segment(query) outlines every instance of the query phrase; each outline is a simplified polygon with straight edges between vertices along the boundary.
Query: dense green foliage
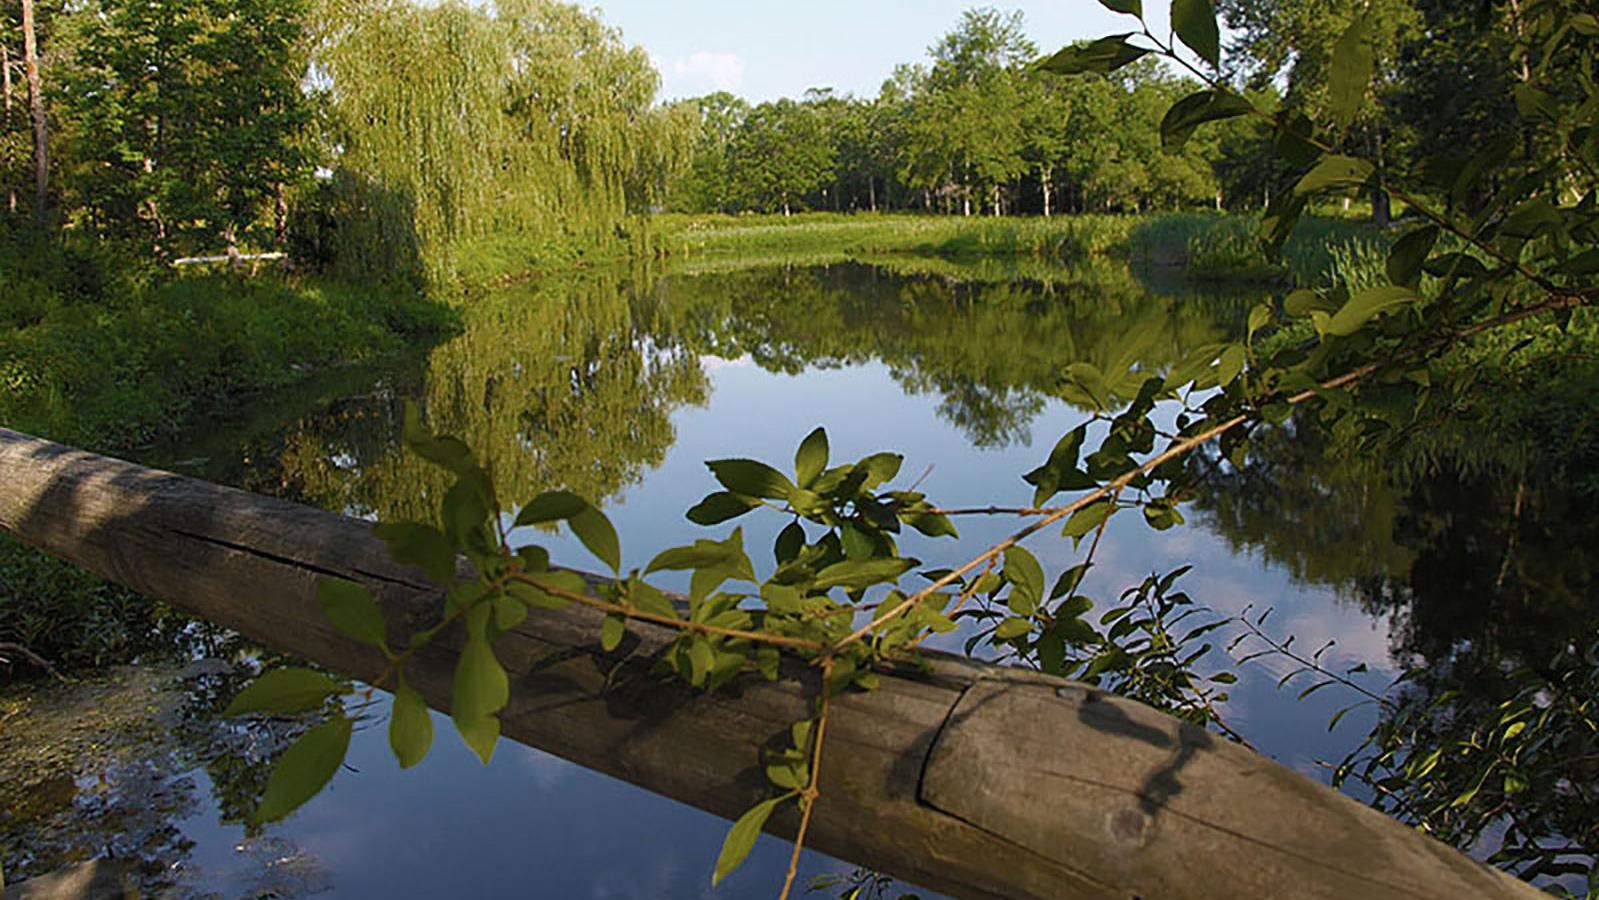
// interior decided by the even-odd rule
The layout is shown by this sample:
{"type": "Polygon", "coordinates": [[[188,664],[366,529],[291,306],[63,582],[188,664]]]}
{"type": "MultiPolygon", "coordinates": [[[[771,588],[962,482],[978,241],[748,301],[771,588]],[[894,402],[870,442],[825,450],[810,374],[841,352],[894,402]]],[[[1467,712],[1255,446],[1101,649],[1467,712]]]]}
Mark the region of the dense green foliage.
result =
{"type": "Polygon", "coordinates": [[[303,30],[308,8],[304,0],[215,0],[187,4],[151,3],[140,0],[104,0],[69,17],[56,37],[72,54],[53,74],[60,79],[54,104],[64,125],[69,170],[62,172],[63,207],[89,232],[148,240],[159,255],[168,245],[236,247],[244,231],[261,220],[269,200],[274,204],[267,231],[255,244],[279,243],[284,225],[283,191],[307,174],[308,158],[301,134],[310,117],[309,103],[299,84],[305,67],[303,30]]]}
{"type": "Polygon", "coordinates": [[[372,360],[396,352],[410,342],[451,329],[452,314],[410,291],[271,277],[246,280],[227,275],[169,278],[156,271],[141,276],[117,257],[103,258],[94,244],[59,243],[0,233],[0,274],[8,288],[0,298],[0,423],[85,447],[132,447],[204,413],[223,410],[246,394],[281,386],[316,368],[372,360]]]}
{"type": "Polygon", "coordinates": [[[955,29],[930,48],[928,62],[900,66],[874,99],[839,95],[828,89],[811,90],[804,98],[751,105],[724,92],[698,99],[702,127],[688,171],[674,184],[670,206],[681,211],[907,210],[974,213],[1133,212],[1194,206],[1259,207],[1274,186],[1260,170],[1271,165],[1269,146],[1252,127],[1232,127],[1197,141],[1179,155],[1160,154],[1160,121],[1166,109],[1191,86],[1151,61],[1096,79],[1063,79],[1033,71],[1037,48],[1026,38],[1021,14],[980,8],[965,13],[955,29]]]}
{"type": "MultiPolygon", "coordinates": [[[[695,121],[687,109],[655,106],[658,76],[645,53],[579,7],[548,0],[505,0],[486,9],[459,3],[422,6],[398,0],[210,0],[182,5],[106,0],[70,4],[41,0],[40,30],[51,155],[50,220],[74,232],[129,241],[155,257],[259,249],[289,249],[301,264],[349,275],[438,285],[455,279],[458,249],[479,241],[494,247],[475,256],[515,270],[591,252],[627,253],[629,222],[658,203],[672,174],[685,163],[695,121]]],[[[0,123],[0,179],[10,195],[26,193],[32,137],[23,87],[13,86],[0,123]]],[[[10,27],[2,42],[11,61],[18,59],[10,27]]],[[[27,200],[0,215],[27,216],[27,200]]]]}
{"type": "Polygon", "coordinates": [[[313,58],[330,81],[327,142],[338,150],[329,160],[337,175],[323,190],[331,206],[325,222],[329,254],[345,269],[379,274],[418,265],[431,282],[453,275],[455,246],[475,240],[563,243],[575,247],[606,246],[629,214],[647,213],[687,144],[687,120],[653,106],[659,78],[642,48],[623,46],[619,34],[577,8],[544,0],[512,0],[495,4],[491,13],[456,3],[424,8],[407,3],[374,0],[335,5],[327,36],[313,58]]]}

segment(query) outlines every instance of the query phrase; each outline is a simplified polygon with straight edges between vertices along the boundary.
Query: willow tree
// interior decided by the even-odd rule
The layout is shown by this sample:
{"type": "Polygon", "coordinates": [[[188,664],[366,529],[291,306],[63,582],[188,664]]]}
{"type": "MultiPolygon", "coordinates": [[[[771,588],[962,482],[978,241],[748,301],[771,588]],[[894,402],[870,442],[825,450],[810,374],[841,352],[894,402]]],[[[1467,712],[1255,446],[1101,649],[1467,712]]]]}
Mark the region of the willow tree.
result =
{"type": "Polygon", "coordinates": [[[503,0],[488,11],[454,2],[426,9],[398,0],[359,0],[328,6],[317,61],[331,86],[333,132],[330,139],[346,186],[387,200],[369,204],[367,222],[352,224],[341,250],[371,268],[382,268],[398,247],[417,246],[425,274],[434,281],[454,273],[454,251],[464,242],[491,237],[587,246],[606,240],[627,215],[630,186],[640,205],[654,203],[660,160],[682,159],[691,132],[687,122],[653,106],[659,78],[642,49],[624,47],[618,32],[574,6],[539,0],[503,0]]]}

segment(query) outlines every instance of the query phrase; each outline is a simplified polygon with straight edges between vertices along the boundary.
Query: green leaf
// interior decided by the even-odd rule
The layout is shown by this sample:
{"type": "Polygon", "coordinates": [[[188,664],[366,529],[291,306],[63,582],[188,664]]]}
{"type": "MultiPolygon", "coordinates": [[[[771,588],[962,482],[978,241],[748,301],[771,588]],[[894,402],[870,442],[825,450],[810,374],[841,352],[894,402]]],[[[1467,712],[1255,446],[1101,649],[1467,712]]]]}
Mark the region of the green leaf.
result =
{"type": "Polygon", "coordinates": [[[625,635],[626,629],[626,617],[620,614],[611,614],[606,616],[602,624],[601,635],[601,648],[607,653],[615,651],[620,645],[625,635]]]}
{"type": "Polygon", "coordinates": [[[618,535],[610,521],[600,510],[591,506],[571,517],[568,522],[570,528],[588,550],[615,571],[620,571],[620,548],[618,535]]]}
{"type": "Polygon", "coordinates": [[[1365,15],[1357,14],[1334,46],[1327,77],[1328,113],[1339,128],[1346,128],[1355,118],[1362,106],[1375,69],[1375,55],[1367,34],[1365,15]]]}
{"type": "Polygon", "coordinates": [[[339,631],[354,639],[373,646],[383,647],[386,635],[385,623],[381,612],[369,593],[364,587],[353,582],[337,579],[322,579],[318,584],[317,590],[319,602],[328,618],[339,631]]]}
{"type": "Polygon", "coordinates": [[[433,737],[433,726],[431,717],[421,695],[402,678],[395,694],[389,730],[390,746],[402,769],[408,769],[421,762],[430,748],[433,737]]]}
{"type": "Polygon", "coordinates": [[[798,557],[804,547],[806,537],[804,529],[798,522],[790,522],[779,534],[774,543],[774,557],[779,565],[787,563],[798,557]]]}
{"type": "Polygon", "coordinates": [[[1514,99],[1517,110],[1522,119],[1532,122],[1541,120],[1559,125],[1563,118],[1560,106],[1554,96],[1527,83],[1518,83],[1514,88],[1514,99]]]}
{"type": "Polygon", "coordinates": [[[489,548],[481,536],[493,510],[492,487],[485,472],[475,469],[460,475],[447,492],[441,505],[441,512],[445,532],[453,543],[471,552],[486,552],[489,548]]]}
{"type": "Polygon", "coordinates": [[[540,494],[521,509],[515,522],[516,528],[556,521],[564,521],[590,508],[591,504],[582,497],[567,491],[553,491],[540,494]]]}
{"type": "Polygon", "coordinates": [[[1559,210],[1547,198],[1537,197],[1522,203],[1507,215],[1501,225],[1502,233],[1508,236],[1526,239],[1532,239],[1547,231],[1561,229],[1565,222],[1559,210]]]}
{"type": "Polygon", "coordinates": [[[709,495],[687,512],[687,518],[693,523],[704,526],[713,526],[742,516],[761,505],[759,501],[730,492],[719,492],[709,495]]]}
{"type": "Polygon", "coordinates": [[[1244,98],[1231,92],[1212,90],[1205,90],[1187,96],[1172,105],[1161,122],[1161,135],[1163,150],[1169,154],[1180,153],[1200,124],[1229,119],[1252,112],[1254,107],[1244,98]]]}
{"type": "Polygon", "coordinates": [[[343,687],[328,675],[303,668],[281,668],[266,672],[248,685],[235,697],[223,713],[224,718],[256,713],[289,715],[321,708],[328,698],[342,693],[343,687]]]}
{"type": "Polygon", "coordinates": [[[1143,508],[1145,518],[1149,525],[1158,531],[1165,531],[1184,522],[1184,518],[1179,510],[1168,501],[1163,502],[1151,502],[1143,508]]]}
{"type": "Polygon", "coordinates": [[[1307,198],[1314,195],[1336,191],[1346,191],[1362,187],[1369,182],[1375,171],[1371,163],[1364,160],[1338,155],[1330,155],[1325,157],[1296,184],[1293,192],[1296,198],[1307,198]]]}
{"type": "Polygon", "coordinates": [[[1077,469],[1082,447],[1086,438],[1086,424],[1066,434],[1055,446],[1045,464],[1023,476],[1024,481],[1035,486],[1034,505],[1038,507],[1063,490],[1080,490],[1094,487],[1095,481],[1077,469]]]}
{"type": "Polygon", "coordinates": [[[1131,15],[1142,18],[1143,14],[1141,0],[1099,0],[1101,5],[1114,12],[1131,15]]]}
{"type": "Polygon", "coordinates": [[[418,566],[434,582],[447,585],[455,579],[456,554],[444,532],[431,526],[414,523],[375,524],[373,534],[385,543],[392,558],[401,564],[418,566]]]}
{"type": "Polygon", "coordinates": [[[1092,563],[1082,563],[1063,572],[1050,592],[1049,599],[1054,600],[1066,595],[1076,590],[1092,566],[1092,563]]]}
{"type": "Polygon", "coordinates": [[[959,537],[956,527],[950,517],[946,515],[919,511],[909,511],[901,514],[901,518],[910,526],[925,536],[937,538],[944,536],[959,537]]]}
{"type": "Polygon", "coordinates": [[[689,641],[688,654],[691,666],[691,684],[695,687],[703,687],[711,670],[715,665],[716,660],[714,651],[708,642],[702,638],[694,638],[689,641]]]}
{"type": "Polygon", "coordinates": [[[747,459],[725,459],[712,461],[706,464],[718,481],[731,492],[745,496],[779,500],[785,500],[795,488],[785,475],[764,463],[747,459]]]}
{"type": "Polygon", "coordinates": [[[640,579],[635,578],[630,581],[630,591],[629,596],[632,604],[640,610],[673,619],[680,619],[681,615],[677,607],[665,593],[640,579]]]}
{"type": "Polygon", "coordinates": [[[868,474],[863,484],[864,488],[871,489],[894,479],[898,474],[903,463],[903,456],[887,452],[874,454],[864,459],[857,465],[857,469],[863,469],[868,474]]]}
{"type": "Polygon", "coordinates": [[[1173,0],[1171,7],[1171,24],[1179,39],[1213,68],[1219,66],[1220,46],[1219,29],[1211,0],[1173,0]]]}
{"type": "Polygon", "coordinates": [[[458,660],[454,681],[452,716],[462,737],[486,764],[490,761],[499,733],[499,724],[495,716],[509,700],[509,679],[487,641],[480,637],[469,637],[458,660]]]}
{"type": "Polygon", "coordinates": [[[913,560],[895,558],[840,562],[827,567],[817,574],[814,586],[817,590],[825,590],[834,587],[842,587],[849,591],[862,590],[873,585],[893,581],[916,564],[913,560]]]}
{"type": "Polygon", "coordinates": [[[1019,614],[1025,615],[1035,611],[1039,602],[1043,598],[1045,589],[1045,574],[1036,557],[1024,547],[1017,545],[1006,550],[1004,555],[1003,574],[1013,585],[1011,608],[1019,614]],[[1024,595],[1019,604],[1015,594],[1018,590],[1024,595]]]}
{"type": "Polygon", "coordinates": [[[809,782],[808,767],[803,758],[796,760],[783,759],[768,764],[766,768],[766,774],[769,781],[778,787],[787,789],[796,790],[805,788],[809,782]]]}
{"type": "Polygon", "coordinates": [[[662,571],[676,571],[693,570],[735,561],[737,551],[722,543],[703,539],[696,541],[694,545],[667,549],[656,556],[645,569],[646,574],[662,571]]]}
{"type": "Polygon", "coordinates": [[[840,543],[846,557],[851,560],[865,560],[873,558],[876,554],[878,544],[874,537],[851,522],[845,522],[840,531],[840,543]]]}
{"type": "Polygon", "coordinates": [[[1273,315],[1273,308],[1268,304],[1261,304],[1254,307],[1251,311],[1248,322],[1248,338],[1252,341],[1256,333],[1270,323],[1273,315]]]}
{"type": "Polygon", "coordinates": [[[746,811],[731,827],[725,838],[716,863],[713,878],[713,889],[745,860],[752,849],[758,836],[775,808],[791,795],[782,795],[762,802],[746,811]]]}
{"type": "Polygon", "coordinates": [[[1043,71],[1066,76],[1082,74],[1108,74],[1148,55],[1151,51],[1128,42],[1129,33],[1109,36],[1090,42],[1067,47],[1039,63],[1038,67],[1043,71]]]}
{"type": "Polygon", "coordinates": [[[528,606],[513,597],[508,592],[497,595],[493,601],[493,617],[494,627],[501,633],[511,630],[524,622],[528,615],[528,606]]]}
{"type": "Polygon", "coordinates": [[[501,724],[497,717],[490,715],[470,717],[457,713],[452,716],[457,732],[485,765],[490,762],[500,734],[501,724]]]}
{"type": "Polygon", "coordinates": [[[1001,622],[996,628],[994,635],[994,640],[1012,640],[1028,633],[1032,630],[1032,624],[1029,619],[1018,617],[1010,617],[1001,622]]]}
{"type": "Polygon", "coordinates": [[[1274,260],[1280,258],[1283,247],[1296,226],[1307,205],[1306,198],[1290,192],[1279,192],[1273,196],[1262,217],[1261,230],[1269,257],[1274,260]]]}
{"type": "Polygon", "coordinates": [[[279,821],[305,804],[327,785],[343,763],[353,731],[353,720],[340,716],[305,733],[282,754],[267,782],[261,803],[251,819],[258,824],[279,821]]]}
{"type": "Polygon", "coordinates": [[[829,443],[825,429],[819,426],[805,438],[797,450],[795,459],[797,480],[800,486],[809,488],[826,468],[829,460],[829,443]]]}
{"type": "Polygon", "coordinates": [[[1079,510],[1068,519],[1062,533],[1065,536],[1073,538],[1075,544],[1088,534],[1094,531],[1109,518],[1114,509],[1108,500],[1099,500],[1079,510]]]}
{"type": "Polygon", "coordinates": [[[1242,344],[1231,344],[1224,349],[1219,358],[1217,374],[1220,385],[1225,386],[1236,380],[1243,371],[1247,362],[1247,350],[1242,344]]]}
{"type": "Polygon", "coordinates": [[[1401,286],[1414,291],[1419,289],[1424,264],[1440,236],[1440,228],[1434,224],[1410,232],[1396,242],[1389,256],[1386,268],[1389,279],[1394,285],[1401,286]]]}
{"type": "Polygon", "coordinates": [[[1384,285],[1367,289],[1352,297],[1321,329],[1325,334],[1335,336],[1347,336],[1353,334],[1375,317],[1416,303],[1419,299],[1414,290],[1396,285],[1384,285]]]}
{"type": "Polygon", "coordinates": [[[1555,267],[1555,273],[1568,276],[1579,277],[1599,274],[1599,248],[1587,250],[1569,259],[1555,267]]]}
{"type": "Polygon", "coordinates": [[[531,584],[520,581],[513,581],[508,584],[506,588],[508,594],[514,599],[529,607],[547,610],[560,610],[565,609],[571,605],[571,601],[563,597],[557,597],[531,584]]]}
{"type": "Polygon", "coordinates": [[[1301,288],[1293,291],[1284,299],[1284,310],[1290,317],[1301,318],[1306,317],[1313,311],[1332,312],[1336,307],[1329,304],[1316,291],[1301,288]]]}

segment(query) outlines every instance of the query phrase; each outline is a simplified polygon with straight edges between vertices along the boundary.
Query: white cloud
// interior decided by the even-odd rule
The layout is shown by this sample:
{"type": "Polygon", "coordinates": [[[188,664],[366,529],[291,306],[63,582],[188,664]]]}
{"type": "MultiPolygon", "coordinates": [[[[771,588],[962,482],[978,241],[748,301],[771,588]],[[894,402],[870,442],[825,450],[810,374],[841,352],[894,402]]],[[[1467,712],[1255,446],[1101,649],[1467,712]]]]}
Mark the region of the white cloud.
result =
{"type": "Polygon", "coordinates": [[[672,71],[677,80],[693,92],[710,91],[738,91],[742,86],[745,64],[741,56],[735,53],[726,53],[701,51],[674,62],[672,71]]]}

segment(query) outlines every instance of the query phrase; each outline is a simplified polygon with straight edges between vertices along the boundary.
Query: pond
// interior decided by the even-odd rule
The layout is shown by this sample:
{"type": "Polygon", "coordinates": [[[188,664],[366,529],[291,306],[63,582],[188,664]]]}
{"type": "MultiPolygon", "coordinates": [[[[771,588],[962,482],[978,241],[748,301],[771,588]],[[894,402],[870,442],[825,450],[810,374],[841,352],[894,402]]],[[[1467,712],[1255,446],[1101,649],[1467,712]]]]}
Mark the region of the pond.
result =
{"type": "MultiPolygon", "coordinates": [[[[961,265],[920,257],[823,264],[696,263],[667,273],[604,270],[504,287],[472,302],[460,337],[411,362],[378,372],[341,371],[144,453],[144,461],[221,482],[381,520],[427,517],[423,489],[439,478],[398,446],[402,401],[420,399],[436,429],[462,436],[493,461],[502,496],[520,501],[562,486],[603,502],[621,534],[625,566],[641,566],[662,549],[729,530],[693,527],[683,513],[716,486],[703,461],[744,456],[784,465],[807,432],[825,425],[837,459],[890,449],[906,455],[903,475],[944,507],[1029,506],[1033,490],[1020,479],[1090,413],[1059,398],[1060,371],[1072,361],[1160,369],[1195,347],[1240,335],[1259,292],[1188,285],[1170,273],[1105,260],[1066,268],[1029,261],[961,265]]],[[[708,877],[727,822],[508,741],[483,768],[440,718],[434,753],[417,771],[400,773],[380,727],[358,729],[347,769],[303,811],[260,834],[245,834],[241,814],[264,783],[260,763],[286,742],[280,730],[217,723],[212,714],[248,673],[249,648],[213,634],[200,662],[113,672],[88,695],[11,711],[30,732],[50,734],[47,707],[119,710],[76,738],[99,749],[41,760],[29,778],[55,789],[0,822],[15,878],[110,849],[145,862],[146,883],[177,896],[413,896],[768,897],[787,868],[788,845],[764,836],[747,864],[715,892],[708,877]]],[[[1114,518],[1084,588],[1103,608],[1147,576],[1193,565],[1180,584],[1198,602],[1222,615],[1273,613],[1263,630],[1377,692],[1417,660],[1457,671],[1466,691],[1508,660],[1530,661],[1593,632],[1593,521],[1572,491],[1535,480],[1507,483],[1492,464],[1454,465],[1441,438],[1424,464],[1389,465],[1334,451],[1309,422],[1262,436],[1245,468],[1214,466],[1183,526],[1158,534],[1133,515],[1114,518]]],[[[1321,781],[1377,721],[1373,705],[1328,722],[1360,697],[1341,685],[1295,699],[1313,680],[1278,681],[1293,667],[1276,653],[1241,665],[1222,714],[1261,751],[1321,781]]],[[[934,565],[964,561],[1015,529],[1015,518],[963,518],[958,540],[906,537],[902,549],[934,565]]],[[[1076,562],[1070,541],[1046,538],[1033,547],[1051,576],[1076,562]]],[[[532,532],[565,565],[593,566],[576,542],[532,532]]],[[[768,548],[782,520],[745,520],[747,547],[768,548]]],[[[801,880],[854,867],[808,852],[801,880]]]]}

